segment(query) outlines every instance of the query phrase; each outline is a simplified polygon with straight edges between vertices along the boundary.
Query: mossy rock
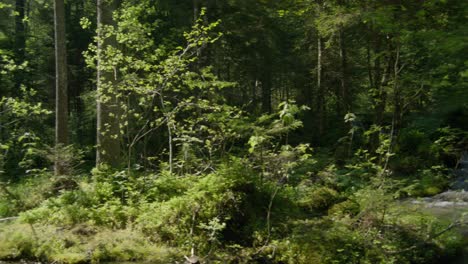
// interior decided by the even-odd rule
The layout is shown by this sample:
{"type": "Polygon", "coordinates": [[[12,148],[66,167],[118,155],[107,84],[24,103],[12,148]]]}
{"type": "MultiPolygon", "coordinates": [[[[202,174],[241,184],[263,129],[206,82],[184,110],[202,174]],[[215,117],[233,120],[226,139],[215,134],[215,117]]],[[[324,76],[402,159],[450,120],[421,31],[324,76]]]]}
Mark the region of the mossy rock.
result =
{"type": "Polygon", "coordinates": [[[438,194],[442,192],[442,189],[438,188],[440,187],[434,186],[429,186],[424,189],[424,194],[427,196],[432,196],[438,194]]]}
{"type": "Polygon", "coordinates": [[[317,211],[325,211],[337,201],[339,197],[338,193],[336,190],[326,187],[318,187],[320,188],[315,188],[307,190],[303,198],[298,201],[298,205],[303,208],[310,210],[317,211]]]}
{"type": "Polygon", "coordinates": [[[328,210],[328,214],[337,216],[338,215],[349,215],[353,216],[358,214],[360,210],[359,204],[354,201],[350,200],[345,201],[334,205],[328,210]]]}

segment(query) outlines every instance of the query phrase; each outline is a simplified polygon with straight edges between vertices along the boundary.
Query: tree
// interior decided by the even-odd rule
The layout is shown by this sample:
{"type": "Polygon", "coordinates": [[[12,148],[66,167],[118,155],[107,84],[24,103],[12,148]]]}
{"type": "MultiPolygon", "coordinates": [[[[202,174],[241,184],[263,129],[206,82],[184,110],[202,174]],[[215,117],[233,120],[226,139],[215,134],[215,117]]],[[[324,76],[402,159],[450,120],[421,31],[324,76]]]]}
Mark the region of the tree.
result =
{"type": "MultiPolygon", "coordinates": [[[[55,48],[56,94],[56,119],[55,130],[56,153],[60,147],[68,144],[68,97],[67,74],[66,33],[65,35],[65,15],[64,0],[54,0],[54,15],[55,37],[55,48]]],[[[65,169],[61,164],[58,155],[56,155],[55,166],[55,174],[58,175],[65,173],[65,169]]]]}
{"type": "MultiPolygon", "coordinates": [[[[26,40],[25,27],[25,0],[15,0],[15,38],[14,42],[15,46],[14,49],[15,59],[18,65],[19,64],[23,63],[25,59],[26,40]]],[[[22,81],[22,75],[17,72],[15,72],[14,80],[15,84],[15,88],[18,89],[22,81]]]]}
{"type": "MultiPolygon", "coordinates": [[[[342,102],[342,106],[343,115],[351,111],[351,104],[350,91],[348,77],[348,69],[347,54],[346,35],[343,23],[339,24],[339,32],[338,36],[339,40],[339,55],[341,62],[341,67],[340,72],[341,70],[340,78],[341,88],[340,93],[342,102]]],[[[345,5],[345,1],[339,1],[340,5],[345,5]]]]}
{"type": "Polygon", "coordinates": [[[97,141],[96,164],[105,163],[116,168],[120,163],[120,137],[121,139],[119,124],[119,107],[118,100],[114,91],[113,87],[117,80],[117,69],[105,61],[105,53],[118,45],[114,35],[109,36],[105,35],[108,31],[109,27],[115,27],[116,23],[113,19],[113,13],[116,8],[116,1],[112,0],[108,1],[104,0],[97,0],[97,23],[98,27],[97,31],[98,35],[97,56],[97,141]]]}

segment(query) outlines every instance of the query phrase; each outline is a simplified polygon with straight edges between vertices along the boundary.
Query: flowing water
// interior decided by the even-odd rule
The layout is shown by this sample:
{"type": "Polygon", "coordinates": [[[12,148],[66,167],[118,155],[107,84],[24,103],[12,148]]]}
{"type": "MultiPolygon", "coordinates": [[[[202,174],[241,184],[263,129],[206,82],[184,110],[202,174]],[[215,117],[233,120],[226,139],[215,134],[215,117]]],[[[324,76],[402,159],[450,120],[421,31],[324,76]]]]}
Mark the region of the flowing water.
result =
{"type": "Polygon", "coordinates": [[[451,264],[468,264],[468,223],[465,222],[468,221],[468,152],[464,152],[454,173],[455,179],[451,185],[450,189],[442,193],[432,197],[428,197],[421,199],[414,199],[409,201],[411,204],[418,205],[421,210],[431,213],[438,217],[454,222],[458,221],[462,223],[462,224],[454,228],[463,238],[464,248],[454,259],[444,263],[451,264]]]}
{"type": "MultiPolygon", "coordinates": [[[[440,218],[445,219],[453,223],[457,221],[463,221],[463,218],[468,219],[468,217],[463,217],[464,214],[468,214],[468,192],[463,190],[450,190],[433,197],[415,200],[411,200],[411,204],[418,205],[420,210],[430,213],[440,218]]],[[[461,224],[453,229],[463,237],[464,245],[462,251],[449,261],[443,263],[452,264],[468,264],[468,224],[461,224]]]]}

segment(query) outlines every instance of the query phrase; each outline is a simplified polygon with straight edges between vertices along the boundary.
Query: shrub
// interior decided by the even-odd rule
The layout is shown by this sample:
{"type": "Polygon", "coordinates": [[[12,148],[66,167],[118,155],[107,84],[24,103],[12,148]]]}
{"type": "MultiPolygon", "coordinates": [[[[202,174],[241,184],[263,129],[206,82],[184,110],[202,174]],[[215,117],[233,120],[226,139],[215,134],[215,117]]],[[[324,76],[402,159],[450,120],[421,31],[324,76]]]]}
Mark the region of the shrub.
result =
{"type": "Polygon", "coordinates": [[[443,168],[436,166],[429,169],[423,170],[419,172],[417,179],[412,180],[412,182],[403,188],[401,191],[407,193],[409,196],[416,197],[432,196],[437,194],[448,188],[449,178],[443,168]]]}
{"type": "Polygon", "coordinates": [[[51,173],[41,172],[27,177],[26,177],[20,181],[12,184],[0,183],[0,217],[15,216],[21,212],[38,206],[41,202],[45,200],[52,189],[51,173]]]}
{"type": "Polygon", "coordinates": [[[165,241],[169,241],[173,244],[179,245],[187,249],[194,245],[203,251],[212,246],[214,241],[218,239],[225,226],[226,221],[231,220],[238,210],[241,210],[240,206],[246,197],[246,194],[241,192],[250,181],[250,175],[248,171],[229,168],[223,168],[219,172],[197,177],[193,176],[187,179],[192,182],[192,186],[182,194],[166,200],[143,204],[141,206],[141,210],[142,214],[136,220],[138,227],[146,234],[158,240],[165,241]]]}

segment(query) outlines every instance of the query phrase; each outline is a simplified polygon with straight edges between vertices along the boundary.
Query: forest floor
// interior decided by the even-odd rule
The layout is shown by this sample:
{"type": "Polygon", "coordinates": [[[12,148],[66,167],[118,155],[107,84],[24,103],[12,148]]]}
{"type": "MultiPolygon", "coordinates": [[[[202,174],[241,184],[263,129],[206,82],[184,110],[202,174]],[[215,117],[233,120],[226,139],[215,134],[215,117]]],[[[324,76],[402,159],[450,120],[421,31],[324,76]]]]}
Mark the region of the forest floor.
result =
{"type": "MultiPolygon", "coordinates": [[[[19,213],[19,220],[0,222],[0,259],[15,261],[22,259],[39,260],[46,263],[59,263],[74,264],[112,261],[138,263],[175,263],[190,255],[192,247],[205,263],[289,263],[293,264],[326,263],[368,263],[397,264],[459,263],[466,260],[467,226],[461,225],[468,211],[468,192],[448,190],[432,196],[418,197],[422,190],[442,190],[437,181],[421,184],[421,181],[401,181],[407,185],[388,184],[388,189],[378,188],[360,174],[342,174],[333,167],[322,166],[312,179],[300,170],[286,182],[268,180],[246,166],[244,160],[236,159],[209,174],[176,176],[168,174],[142,174],[129,177],[118,171],[92,170],[94,174],[75,179],[76,185],[69,189],[54,192],[54,183],[45,178],[21,184],[10,190],[19,200],[9,200],[9,205],[15,202],[30,209],[19,213]]],[[[439,177],[431,174],[432,179],[439,177]]]]}

